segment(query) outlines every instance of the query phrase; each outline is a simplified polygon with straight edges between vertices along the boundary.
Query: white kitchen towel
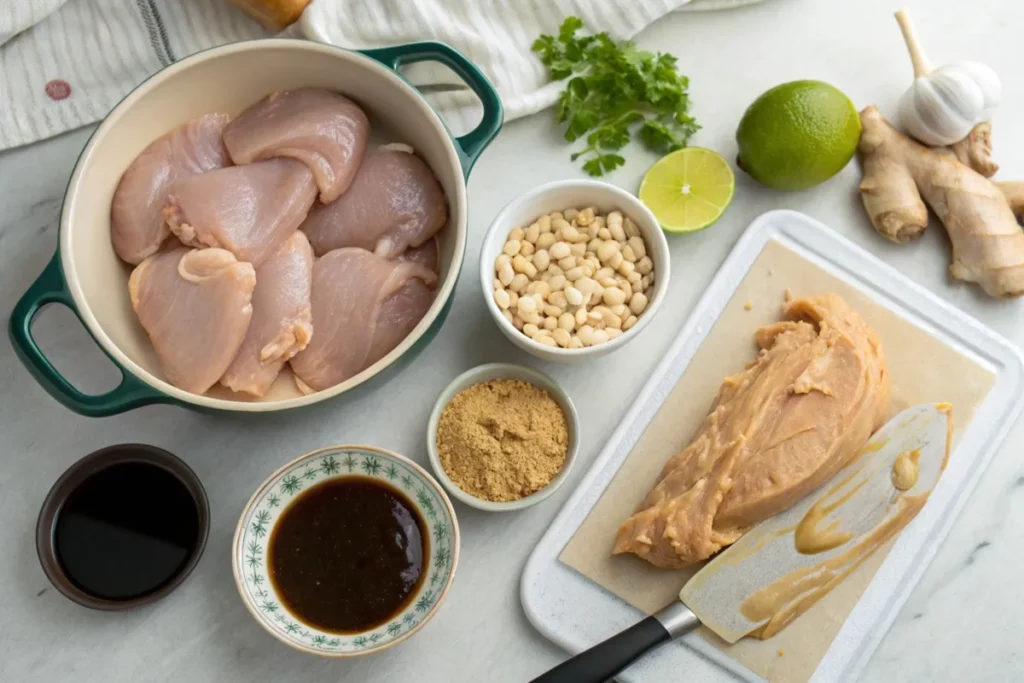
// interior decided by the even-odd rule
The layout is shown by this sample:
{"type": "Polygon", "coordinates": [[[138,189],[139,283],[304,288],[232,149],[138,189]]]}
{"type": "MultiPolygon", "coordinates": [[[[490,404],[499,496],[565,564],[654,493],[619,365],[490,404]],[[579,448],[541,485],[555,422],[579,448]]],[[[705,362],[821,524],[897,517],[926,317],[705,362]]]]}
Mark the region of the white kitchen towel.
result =
{"type": "MultiPolygon", "coordinates": [[[[117,102],[149,75],[179,59],[206,48],[235,41],[265,37],[271,35],[225,0],[3,0],[0,4],[0,150],[26,144],[102,119],[117,102]]],[[[498,88],[507,121],[553,105],[561,88],[547,82],[546,72],[529,48],[541,33],[555,33],[566,15],[579,15],[591,32],[606,31],[619,38],[630,37],[669,12],[682,9],[712,9],[748,4],[759,0],[313,0],[298,23],[285,33],[356,49],[427,40],[445,41],[474,61],[498,88]]],[[[479,114],[475,100],[464,92],[432,92],[427,96],[456,133],[468,131],[479,114]]],[[[418,66],[406,73],[414,84],[444,84],[452,79],[437,68],[418,66]]]]}

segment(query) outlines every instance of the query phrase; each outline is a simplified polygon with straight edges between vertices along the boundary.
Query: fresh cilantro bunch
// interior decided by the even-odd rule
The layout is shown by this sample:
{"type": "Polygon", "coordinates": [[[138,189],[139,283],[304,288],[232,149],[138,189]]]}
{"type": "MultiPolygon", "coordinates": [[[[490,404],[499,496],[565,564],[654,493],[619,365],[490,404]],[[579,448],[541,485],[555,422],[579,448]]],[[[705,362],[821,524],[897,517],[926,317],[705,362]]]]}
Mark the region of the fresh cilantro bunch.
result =
{"type": "Polygon", "coordinates": [[[588,146],[572,155],[572,160],[585,158],[584,171],[593,176],[600,176],[624,164],[624,158],[616,153],[627,145],[635,133],[649,150],[665,154],[685,146],[692,135],[699,127],[689,113],[688,78],[678,73],[675,56],[665,53],[653,53],[638,49],[631,41],[617,42],[605,33],[577,36],[584,24],[580,18],[570,15],[561,26],[558,36],[543,35],[532,45],[554,81],[569,78],[556,109],[557,122],[568,122],[565,139],[572,142],[584,137],[588,146]]]}

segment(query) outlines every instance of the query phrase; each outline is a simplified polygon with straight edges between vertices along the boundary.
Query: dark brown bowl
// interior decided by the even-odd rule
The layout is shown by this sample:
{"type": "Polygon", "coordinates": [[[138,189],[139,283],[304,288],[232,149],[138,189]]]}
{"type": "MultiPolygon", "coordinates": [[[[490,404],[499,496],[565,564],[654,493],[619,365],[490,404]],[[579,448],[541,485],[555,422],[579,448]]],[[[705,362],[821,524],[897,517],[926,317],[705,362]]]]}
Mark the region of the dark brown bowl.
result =
{"type": "Polygon", "coordinates": [[[209,529],[209,506],[205,491],[195,472],[175,455],[157,447],[141,444],[118,444],[101,449],[82,458],[65,471],[52,487],[44,500],[36,525],[36,549],[44,572],[55,588],[71,600],[86,607],[103,610],[124,610],[155,602],[170,593],[182,583],[194,569],[205,548],[209,529]],[[138,597],[121,600],[98,597],[82,590],[66,575],[57,557],[54,532],[57,518],[68,497],[89,476],[112,465],[130,462],[147,463],[163,468],[186,486],[196,504],[200,528],[195,549],[181,570],[167,582],[154,591],[138,597]]]}

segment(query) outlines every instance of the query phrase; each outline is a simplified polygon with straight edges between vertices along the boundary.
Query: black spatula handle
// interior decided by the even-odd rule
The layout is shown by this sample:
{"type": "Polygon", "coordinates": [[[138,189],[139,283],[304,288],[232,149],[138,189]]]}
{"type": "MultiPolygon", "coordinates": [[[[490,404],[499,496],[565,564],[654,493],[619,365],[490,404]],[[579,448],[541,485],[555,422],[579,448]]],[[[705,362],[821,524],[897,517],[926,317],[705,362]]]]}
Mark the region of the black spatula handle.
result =
{"type": "Polygon", "coordinates": [[[699,619],[681,603],[677,602],[610,638],[577,655],[535,679],[531,683],[605,683],[651,649],[697,628],[700,624],[699,619]]]}

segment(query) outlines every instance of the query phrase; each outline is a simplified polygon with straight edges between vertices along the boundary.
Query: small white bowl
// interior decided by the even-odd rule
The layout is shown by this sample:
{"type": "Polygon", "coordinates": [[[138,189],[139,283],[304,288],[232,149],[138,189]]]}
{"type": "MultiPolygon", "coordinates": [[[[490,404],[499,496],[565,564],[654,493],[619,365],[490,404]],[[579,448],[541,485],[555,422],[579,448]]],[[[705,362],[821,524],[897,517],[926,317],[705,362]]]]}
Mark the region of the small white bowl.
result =
{"type": "Polygon", "coordinates": [[[442,391],[432,411],[428,425],[427,444],[430,463],[436,478],[450,495],[469,506],[486,511],[511,511],[523,509],[539,503],[552,495],[559,486],[566,480],[577,457],[580,430],[578,416],[574,406],[567,393],[550,377],[533,369],[518,365],[497,363],[481,365],[460,375],[442,391]],[[518,500],[506,502],[494,502],[481,499],[461,489],[449,478],[440,461],[436,446],[438,421],[442,411],[456,394],[471,386],[496,379],[518,379],[545,389],[558,404],[565,415],[568,432],[568,442],[566,459],[561,469],[547,486],[530,495],[518,500]]]}
{"type": "Polygon", "coordinates": [[[619,187],[597,180],[564,180],[540,185],[508,203],[497,215],[484,238],[480,254],[480,279],[486,306],[499,328],[512,343],[530,354],[545,360],[563,362],[574,362],[607,354],[622,347],[639,334],[656,314],[667,294],[670,275],[670,255],[667,240],[655,216],[639,199],[619,187]],[[616,209],[633,220],[639,228],[654,266],[655,281],[653,295],[646,309],[632,328],[613,340],[595,346],[573,349],[546,346],[534,341],[518,330],[503,316],[493,297],[494,263],[501,252],[510,231],[517,227],[526,227],[544,214],[571,208],[581,209],[593,205],[602,215],[616,209]]]}

